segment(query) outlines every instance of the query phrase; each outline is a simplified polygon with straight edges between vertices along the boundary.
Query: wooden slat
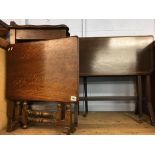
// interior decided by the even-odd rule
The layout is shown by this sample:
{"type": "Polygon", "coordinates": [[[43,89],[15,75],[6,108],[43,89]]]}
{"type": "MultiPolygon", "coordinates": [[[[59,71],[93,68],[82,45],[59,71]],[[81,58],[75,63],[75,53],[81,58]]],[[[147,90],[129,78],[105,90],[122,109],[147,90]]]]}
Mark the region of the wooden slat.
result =
{"type": "Polygon", "coordinates": [[[104,101],[119,100],[135,100],[138,98],[135,96],[92,96],[90,97],[86,97],[88,98],[82,97],[78,98],[80,99],[80,101],[86,100],[93,101],[104,101]]]}
{"type": "Polygon", "coordinates": [[[65,38],[66,36],[66,30],[64,29],[51,29],[53,30],[45,29],[38,29],[40,30],[36,29],[17,29],[16,32],[16,39],[19,40],[45,40],[52,39],[65,38]]]}

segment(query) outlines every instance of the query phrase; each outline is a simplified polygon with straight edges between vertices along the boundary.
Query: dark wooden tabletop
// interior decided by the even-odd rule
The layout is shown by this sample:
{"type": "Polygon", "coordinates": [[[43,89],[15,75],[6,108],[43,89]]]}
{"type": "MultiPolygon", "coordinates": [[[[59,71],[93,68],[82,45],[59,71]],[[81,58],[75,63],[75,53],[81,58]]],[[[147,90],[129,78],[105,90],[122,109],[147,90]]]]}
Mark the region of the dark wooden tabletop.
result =
{"type": "Polygon", "coordinates": [[[101,76],[122,75],[137,75],[150,74],[153,70],[153,36],[130,36],[126,37],[96,37],[80,38],[79,40],[80,62],[80,76],[101,76]]]}

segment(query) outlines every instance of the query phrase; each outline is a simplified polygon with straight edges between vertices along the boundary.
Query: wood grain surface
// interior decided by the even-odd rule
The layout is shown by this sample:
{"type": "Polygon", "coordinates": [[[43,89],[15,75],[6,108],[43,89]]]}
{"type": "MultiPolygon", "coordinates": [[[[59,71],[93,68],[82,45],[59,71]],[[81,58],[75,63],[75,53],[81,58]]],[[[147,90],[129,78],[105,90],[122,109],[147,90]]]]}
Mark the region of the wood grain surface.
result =
{"type": "Polygon", "coordinates": [[[69,38],[59,39],[46,41],[42,41],[23,43],[16,43],[11,52],[7,52],[7,83],[6,94],[8,99],[17,100],[15,99],[22,100],[47,101],[67,102],[71,102],[71,96],[74,96],[78,98],[79,69],[79,62],[78,41],[78,37],[71,37],[69,38]]]}
{"type": "Polygon", "coordinates": [[[148,74],[152,72],[154,67],[153,64],[153,51],[152,47],[153,43],[153,36],[138,36],[132,37],[128,36],[130,37],[99,37],[81,38],[79,39],[80,63],[80,76],[96,76],[117,75],[139,75],[148,74]]]}

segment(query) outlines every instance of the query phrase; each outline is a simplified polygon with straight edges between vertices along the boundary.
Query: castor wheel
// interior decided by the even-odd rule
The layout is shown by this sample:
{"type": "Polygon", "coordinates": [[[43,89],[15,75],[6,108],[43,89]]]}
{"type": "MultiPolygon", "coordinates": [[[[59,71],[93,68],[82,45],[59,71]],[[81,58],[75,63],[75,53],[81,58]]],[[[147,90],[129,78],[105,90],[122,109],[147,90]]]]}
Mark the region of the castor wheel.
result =
{"type": "Polygon", "coordinates": [[[143,123],[143,121],[144,120],[140,119],[136,121],[139,123],[143,123]]]}
{"type": "Polygon", "coordinates": [[[67,134],[65,135],[70,135],[71,131],[72,130],[68,127],[66,127],[63,129],[63,133],[67,134]]]}
{"type": "Polygon", "coordinates": [[[85,113],[84,112],[83,117],[86,117],[87,115],[87,113],[85,113]]]}
{"type": "Polygon", "coordinates": [[[9,120],[7,127],[7,132],[11,132],[11,131],[15,130],[15,123],[11,120],[9,120]]]}
{"type": "Polygon", "coordinates": [[[73,126],[70,130],[71,133],[74,133],[76,130],[75,126],[74,128],[73,126]]]}
{"type": "Polygon", "coordinates": [[[26,125],[22,125],[23,130],[24,129],[27,129],[29,127],[26,125]]]}
{"type": "Polygon", "coordinates": [[[155,122],[151,122],[151,125],[154,126],[155,126],[155,122]]]}
{"type": "Polygon", "coordinates": [[[76,128],[78,126],[78,122],[75,122],[74,125],[76,128]]]}

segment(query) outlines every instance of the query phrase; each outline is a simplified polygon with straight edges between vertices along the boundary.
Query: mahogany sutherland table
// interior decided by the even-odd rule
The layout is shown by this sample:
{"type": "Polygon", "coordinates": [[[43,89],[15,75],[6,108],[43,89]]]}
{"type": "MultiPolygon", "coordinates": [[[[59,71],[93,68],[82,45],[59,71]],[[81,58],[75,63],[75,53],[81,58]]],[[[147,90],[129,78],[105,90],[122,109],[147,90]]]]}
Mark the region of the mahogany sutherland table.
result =
{"type": "Polygon", "coordinates": [[[85,100],[85,116],[88,112],[88,101],[109,100],[137,100],[138,104],[138,109],[140,120],[142,117],[142,103],[143,99],[146,101],[151,121],[152,124],[155,125],[155,117],[152,105],[151,79],[151,77],[154,68],[153,61],[153,36],[130,36],[128,37],[95,37],[81,38],[79,39],[80,65],[80,76],[83,77],[84,89],[84,93],[85,91],[84,97],[80,97],[80,100],[85,100]],[[111,76],[116,77],[121,76],[122,78],[126,76],[132,76],[136,77],[137,87],[137,96],[87,96],[87,77],[98,77],[100,76],[111,76]],[[142,90],[144,87],[142,87],[142,81],[143,77],[145,81],[145,96],[142,90]]]}
{"type": "Polygon", "coordinates": [[[68,134],[74,131],[77,120],[76,115],[72,115],[75,117],[73,121],[72,116],[71,103],[75,103],[75,108],[74,113],[76,113],[76,108],[78,101],[78,89],[79,71],[78,67],[79,63],[78,48],[78,37],[69,37],[68,27],[64,25],[54,26],[45,25],[37,26],[32,25],[20,26],[12,22],[10,27],[10,45],[6,56],[7,64],[7,77],[6,94],[8,101],[8,131],[14,130],[17,126],[21,124],[23,128],[27,128],[31,122],[36,123],[44,123],[64,126],[65,131],[64,132],[68,134]],[[43,101],[42,104],[50,102],[56,102],[57,106],[56,110],[52,111],[46,111],[46,109],[38,111],[32,109],[31,104],[34,101],[43,101]]]}

